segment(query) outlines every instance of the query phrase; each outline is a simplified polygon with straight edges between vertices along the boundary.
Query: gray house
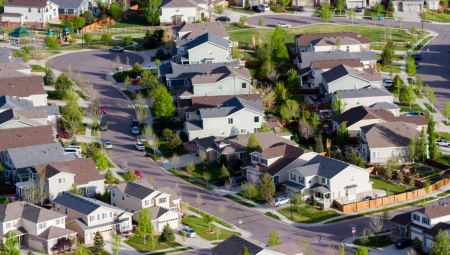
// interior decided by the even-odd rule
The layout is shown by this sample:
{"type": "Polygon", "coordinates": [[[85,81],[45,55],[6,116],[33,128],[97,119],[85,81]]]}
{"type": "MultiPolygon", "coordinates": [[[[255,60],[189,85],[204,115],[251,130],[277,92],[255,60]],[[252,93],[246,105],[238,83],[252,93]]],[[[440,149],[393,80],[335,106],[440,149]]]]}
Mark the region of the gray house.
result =
{"type": "Polygon", "coordinates": [[[176,40],[176,49],[172,52],[173,62],[181,64],[188,64],[211,63],[220,63],[233,61],[230,55],[230,47],[232,44],[232,42],[228,40],[211,33],[206,33],[196,38],[190,39],[180,39],[176,40]]]}
{"type": "Polygon", "coordinates": [[[370,86],[378,88],[381,88],[381,84],[382,80],[381,73],[368,73],[342,64],[338,66],[329,70],[329,71],[322,73],[322,84],[319,85],[321,94],[326,94],[331,100],[331,94],[337,91],[342,90],[349,90],[365,88],[370,86]]]}
{"type": "Polygon", "coordinates": [[[13,109],[9,109],[4,111],[0,112],[0,129],[9,129],[14,128],[29,127],[47,125],[47,120],[48,116],[46,110],[29,110],[21,111],[13,109]]]}
{"type": "Polygon", "coordinates": [[[52,143],[48,144],[38,145],[7,149],[5,153],[5,163],[4,167],[5,171],[5,180],[9,181],[13,183],[20,182],[24,182],[28,181],[29,177],[28,169],[37,165],[45,164],[49,164],[79,159],[75,153],[66,153],[60,143],[52,143]]]}
{"type": "Polygon", "coordinates": [[[189,138],[189,140],[212,136],[231,136],[241,134],[257,133],[261,125],[264,121],[264,108],[261,100],[245,100],[239,97],[235,97],[215,107],[207,108],[203,108],[199,109],[196,116],[196,120],[185,121],[185,131],[189,138]]]}
{"type": "Polygon", "coordinates": [[[16,98],[8,96],[3,96],[1,97],[0,98],[0,113],[10,109],[14,109],[19,111],[19,114],[24,111],[33,110],[43,110],[47,112],[47,120],[55,124],[56,124],[58,119],[60,115],[59,107],[57,106],[50,105],[42,106],[34,106],[33,102],[29,100],[16,98]]]}
{"type": "Polygon", "coordinates": [[[331,96],[333,102],[339,98],[339,92],[344,102],[345,106],[343,110],[345,111],[362,105],[371,107],[373,109],[385,109],[389,108],[393,112],[394,116],[399,116],[399,111],[400,107],[394,105],[394,96],[390,92],[383,88],[367,87],[367,88],[347,90],[343,90],[335,91],[331,96]],[[386,103],[384,105],[381,103],[386,103]]]}

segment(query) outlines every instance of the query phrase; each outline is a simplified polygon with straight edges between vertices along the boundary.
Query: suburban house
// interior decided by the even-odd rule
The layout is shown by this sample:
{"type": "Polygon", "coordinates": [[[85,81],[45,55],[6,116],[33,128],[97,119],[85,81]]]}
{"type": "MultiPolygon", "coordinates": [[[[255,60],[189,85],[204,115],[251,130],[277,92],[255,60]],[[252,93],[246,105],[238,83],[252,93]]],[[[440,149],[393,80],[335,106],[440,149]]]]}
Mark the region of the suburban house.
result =
{"type": "Polygon", "coordinates": [[[417,127],[417,126],[411,123],[401,122],[386,122],[384,123],[377,123],[361,127],[361,132],[360,149],[362,155],[366,158],[369,163],[386,163],[390,156],[397,156],[399,160],[403,162],[410,161],[409,154],[409,149],[408,149],[411,138],[413,135],[419,137],[421,132],[417,127]]]}
{"type": "MultiPolygon", "coordinates": [[[[13,57],[11,53],[11,49],[9,48],[0,48],[0,63],[4,64],[13,63],[22,63],[22,66],[27,66],[24,62],[23,57],[13,57]]],[[[6,75],[2,73],[0,69],[0,75],[6,75]]],[[[27,68],[31,70],[32,69],[28,66],[27,68]]],[[[5,66],[1,66],[2,68],[5,66]]],[[[2,15],[1,13],[0,16],[2,15]]],[[[5,70],[7,70],[6,68],[5,70]]]]}
{"type": "Polygon", "coordinates": [[[71,1],[63,0],[54,0],[51,2],[54,2],[57,6],[58,4],[58,14],[78,16],[84,12],[88,11],[89,9],[89,5],[90,1],[88,0],[69,0],[71,1]]]}
{"type": "Polygon", "coordinates": [[[5,174],[5,180],[14,184],[18,182],[25,182],[29,180],[29,173],[28,168],[43,164],[50,164],[74,160],[78,159],[76,153],[66,153],[60,143],[50,143],[48,144],[43,144],[24,147],[8,148],[4,153],[5,162],[4,166],[5,174]]]}
{"type": "MultiPolygon", "coordinates": [[[[31,75],[31,68],[27,64],[19,62],[2,62],[1,59],[2,56],[0,56],[0,78],[5,78],[18,77],[27,76],[31,75]]],[[[2,50],[1,47],[0,50],[2,50]]]]}
{"type": "Polygon", "coordinates": [[[176,39],[176,47],[172,53],[172,58],[175,63],[182,64],[216,63],[231,62],[232,58],[230,54],[230,45],[233,43],[229,40],[208,32],[196,38],[186,39],[176,39]]]}
{"type": "Polygon", "coordinates": [[[424,11],[425,5],[424,7],[424,2],[426,2],[426,7],[430,10],[438,10],[439,8],[439,1],[435,0],[418,1],[416,0],[393,0],[394,7],[395,11],[402,12],[420,12],[424,11]]]}
{"type": "MultiPolygon", "coordinates": [[[[47,197],[50,201],[70,189],[74,185],[79,189],[83,190],[85,195],[92,196],[96,193],[104,193],[105,189],[105,177],[97,170],[97,166],[91,158],[87,158],[85,159],[79,159],[63,162],[36,166],[29,168],[29,179],[39,183],[41,174],[45,171],[45,187],[47,197]]],[[[20,182],[16,184],[18,194],[22,195],[22,190],[27,188],[27,183],[20,182]]]]}
{"type": "Polygon", "coordinates": [[[444,232],[450,230],[450,214],[448,208],[448,200],[444,201],[440,201],[439,205],[429,206],[410,212],[400,214],[393,217],[390,221],[394,228],[391,235],[395,238],[408,238],[413,240],[417,237],[423,241],[424,250],[429,251],[432,247],[434,239],[441,229],[444,232]]]}
{"type": "Polygon", "coordinates": [[[358,33],[354,32],[338,32],[336,33],[322,33],[302,34],[294,36],[295,46],[294,48],[296,53],[306,52],[333,51],[337,50],[336,47],[336,42],[337,38],[341,38],[341,46],[340,50],[348,52],[355,52],[366,51],[370,49],[370,41],[368,37],[362,36],[358,33]],[[318,43],[317,48],[313,47],[318,43]]]}
{"type": "Polygon", "coordinates": [[[54,132],[50,126],[38,126],[34,127],[30,127],[7,129],[0,129],[0,163],[5,165],[5,152],[9,149],[24,147],[37,145],[50,144],[55,142],[54,132]]]}
{"type": "Polygon", "coordinates": [[[331,101],[331,94],[339,90],[349,90],[365,88],[370,86],[378,88],[382,88],[381,87],[382,78],[381,73],[370,73],[363,71],[358,70],[354,68],[342,64],[338,66],[333,68],[326,72],[322,73],[322,82],[323,83],[319,84],[321,94],[327,95],[331,101]]]}
{"type": "Polygon", "coordinates": [[[208,0],[163,0],[160,7],[159,7],[161,12],[160,21],[161,25],[179,25],[185,23],[194,23],[197,21],[203,21],[206,17],[210,18],[210,12],[211,12],[208,0]]]}
{"type": "Polygon", "coordinates": [[[295,242],[285,243],[277,245],[271,246],[263,244],[259,241],[235,235],[232,236],[215,246],[210,250],[213,255],[220,255],[241,254],[245,246],[247,249],[249,254],[258,255],[302,255],[303,253],[299,247],[295,242]]]}
{"type": "Polygon", "coordinates": [[[0,14],[1,16],[1,22],[9,22],[9,24],[20,25],[26,24],[29,26],[42,26],[51,21],[59,21],[58,10],[59,6],[55,3],[51,1],[45,0],[14,0],[4,5],[4,13],[0,14]]]}
{"type": "Polygon", "coordinates": [[[420,131],[424,127],[427,131],[427,122],[424,116],[417,115],[417,116],[396,116],[389,110],[382,109],[376,110],[366,106],[358,106],[360,107],[355,107],[345,111],[345,112],[333,118],[333,129],[338,129],[341,124],[346,125],[351,138],[352,137],[357,137],[361,136],[361,127],[362,127],[378,123],[391,122],[403,122],[410,123],[415,125],[417,130],[420,131]]]}
{"type": "Polygon", "coordinates": [[[203,108],[199,109],[196,115],[196,120],[186,121],[184,131],[188,134],[189,140],[211,136],[231,136],[241,134],[258,133],[264,118],[264,108],[261,100],[247,100],[237,97],[235,97],[215,107],[207,108],[203,108]]]}
{"type": "Polygon", "coordinates": [[[358,59],[342,59],[320,60],[315,60],[311,61],[311,66],[299,70],[298,74],[301,78],[303,84],[309,84],[310,88],[319,87],[320,82],[322,84],[322,73],[323,73],[342,64],[342,65],[346,65],[356,69],[357,70],[363,71],[365,65],[358,59]]]}
{"type": "Polygon", "coordinates": [[[145,208],[152,210],[152,224],[155,230],[161,233],[163,228],[167,223],[173,229],[180,228],[181,224],[182,214],[180,210],[181,197],[176,194],[170,187],[157,188],[153,186],[146,180],[140,180],[136,181],[117,184],[111,187],[111,202],[113,206],[116,206],[124,210],[133,214],[133,220],[136,221],[139,217],[138,212],[145,208]]]}
{"type": "Polygon", "coordinates": [[[311,62],[315,60],[328,60],[351,59],[359,59],[363,64],[365,69],[375,69],[376,67],[377,57],[375,52],[359,52],[337,51],[332,51],[328,52],[301,52],[299,56],[296,59],[297,65],[300,70],[305,68],[309,68],[311,66],[311,62]]]}
{"type": "Polygon", "coordinates": [[[132,213],[127,212],[119,208],[98,200],[66,192],[51,201],[56,205],[57,211],[67,216],[66,221],[66,227],[78,233],[78,237],[87,245],[93,244],[93,240],[96,232],[100,232],[102,235],[104,240],[112,239],[114,234],[118,234],[132,230],[132,213]]]}
{"type": "Polygon", "coordinates": [[[290,197],[301,193],[304,198],[310,199],[314,199],[321,205],[326,208],[333,204],[333,200],[336,200],[343,204],[351,202],[358,201],[367,196],[372,196],[372,183],[369,179],[370,171],[366,169],[338,160],[315,153],[310,153],[300,157],[300,159],[291,164],[286,172],[289,174],[289,180],[283,183],[286,188],[286,197],[290,197]]]}
{"type": "Polygon", "coordinates": [[[187,23],[172,28],[176,33],[174,40],[183,39],[194,39],[206,33],[210,33],[223,38],[229,40],[230,37],[224,26],[221,22],[216,22],[210,21],[212,22],[194,23],[191,24],[187,23]]]}
{"type": "Polygon", "coordinates": [[[13,109],[17,110],[18,114],[22,114],[22,112],[27,111],[34,110],[38,110],[42,111],[43,110],[47,112],[47,123],[50,122],[56,124],[58,121],[60,114],[59,107],[52,105],[38,106],[34,106],[33,102],[30,100],[17,98],[9,96],[2,96],[0,99],[0,114],[5,111],[8,111],[9,109],[13,109]]]}
{"type": "Polygon", "coordinates": [[[4,111],[0,112],[0,129],[9,129],[14,128],[29,127],[47,125],[47,118],[48,118],[46,110],[26,110],[22,111],[13,109],[9,109],[4,111]]]}
{"type": "Polygon", "coordinates": [[[18,77],[6,78],[0,79],[0,96],[10,96],[16,98],[22,99],[26,99],[32,101],[34,106],[47,106],[47,93],[42,85],[44,84],[42,76],[25,76],[23,77],[18,77]]]}
{"type": "Polygon", "coordinates": [[[10,203],[0,205],[1,239],[5,239],[7,233],[14,233],[19,239],[19,246],[26,246],[37,250],[44,249],[46,254],[50,254],[54,253],[51,249],[58,241],[62,237],[74,238],[77,233],[71,230],[65,228],[66,215],[21,201],[10,203]]]}
{"type": "Polygon", "coordinates": [[[300,6],[307,7],[313,7],[317,5],[320,0],[291,0],[291,6],[297,8],[300,6]]]}
{"type": "Polygon", "coordinates": [[[364,106],[368,106],[374,109],[372,105],[378,110],[380,109],[384,109],[382,103],[386,103],[386,104],[391,106],[387,108],[395,108],[393,109],[389,109],[395,116],[399,116],[399,107],[394,104],[394,96],[390,92],[383,88],[371,87],[359,89],[343,90],[335,91],[331,96],[332,103],[339,98],[339,93],[344,102],[345,107],[344,107],[343,111],[349,110],[349,109],[363,105],[364,106]]]}
{"type": "MultiPolygon", "coordinates": [[[[233,162],[239,159],[243,161],[247,158],[245,154],[249,138],[253,134],[242,134],[242,135],[223,137],[213,136],[196,139],[194,140],[197,145],[197,154],[202,150],[206,152],[207,157],[206,161],[210,163],[215,160],[219,160],[222,154],[227,157],[227,162],[233,162]]],[[[285,143],[294,146],[299,146],[291,140],[291,133],[262,132],[257,132],[255,135],[262,149],[268,148],[276,144],[280,144],[285,143]]]]}

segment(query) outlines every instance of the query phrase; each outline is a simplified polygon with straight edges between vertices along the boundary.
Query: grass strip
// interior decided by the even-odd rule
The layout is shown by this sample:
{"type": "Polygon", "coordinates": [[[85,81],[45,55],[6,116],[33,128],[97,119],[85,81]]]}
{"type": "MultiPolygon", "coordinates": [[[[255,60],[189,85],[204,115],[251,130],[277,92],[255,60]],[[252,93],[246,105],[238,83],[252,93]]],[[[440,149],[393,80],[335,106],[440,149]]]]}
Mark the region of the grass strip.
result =
{"type": "Polygon", "coordinates": [[[448,123],[446,120],[442,121],[442,123],[446,126],[450,126],[450,120],[448,123]]]}
{"type": "Polygon", "coordinates": [[[428,103],[424,103],[425,107],[431,112],[433,113],[437,113],[437,111],[428,103]]]}
{"type": "Polygon", "coordinates": [[[78,90],[74,91],[85,101],[88,101],[87,98],[82,91],[78,90]]]}
{"type": "Polygon", "coordinates": [[[450,190],[446,191],[437,195],[440,197],[444,197],[448,195],[449,193],[450,195],[450,190]]]}
{"type": "Polygon", "coordinates": [[[270,212],[267,212],[264,214],[268,215],[268,216],[273,218],[277,220],[281,220],[282,219],[278,216],[270,212]]]}
{"type": "Polygon", "coordinates": [[[31,72],[46,72],[45,68],[39,65],[30,65],[31,69],[31,72]]]}
{"type": "Polygon", "coordinates": [[[191,183],[206,189],[210,190],[214,190],[214,188],[210,187],[206,187],[208,186],[195,180],[189,178],[189,177],[174,169],[168,169],[169,171],[183,179],[191,183]]]}
{"type": "Polygon", "coordinates": [[[380,248],[393,244],[394,242],[390,240],[389,240],[385,238],[389,235],[382,235],[377,237],[373,236],[368,237],[368,242],[365,244],[364,245],[362,244],[360,239],[357,239],[353,241],[353,244],[360,246],[362,246],[374,249],[380,248]]]}
{"type": "Polygon", "coordinates": [[[221,243],[223,242],[214,242],[210,244],[217,245],[221,243]]]}
{"type": "Polygon", "coordinates": [[[423,40],[422,41],[420,44],[416,46],[414,50],[417,51],[421,49],[425,44],[433,38],[432,36],[429,36],[423,40]]]}
{"type": "Polygon", "coordinates": [[[235,197],[230,195],[227,195],[223,196],[234,201],[235,202],[239,203],[243,205],[251,208],[255,207],[255,206],[249,203],[235,197]]]}
{"type": "MultiPolygon", "coordinates": [[[[210,215],[199,210],[192,207],[189,207],[189,210],[198,214],[202,216],[208,215],[210,215]]],[[[216,219],[216,221],[214,221],[228,228],[233,228],[233,226],[219,219],[216,219]]]]}
{"type": "Polygon", "coordinates": [[[135,98],[131,92],[127,90],[123,90],[122,92],[128,96],[131,100],[135,100],[135,98]]]}
{"type": "MultiPolygon", "coordinates": [[[[353,215],[337,219],[329,221],[323,224],[329,224],[347,220],[353,219],[357,218],[371,215],[379,213],[381,213],[385,210],[383,209],[379,209],[381,210],[377,210],[369,212],[353,215]]],[[[419,204],[423,202],[423,199],[418,201],[412,202],[405,204],[387,208],[389,212],[390,211],[395,210],[407,207],[412,206],[419,204]]],[[[428,199],[424,199],[428,202],[433,200],[437,198],[434,197],[429,197],[428,199]]]]}
{"type": "Polygon", "coordinates": [[[239,12],[252,15],[255,13],[248,11],[244,10],[235,8],[234,7],[230,7],[230,10],[237,12],[239,12]]]}
{"type": "Polygon", "coordinates": [[[143,145],[144,145],[147,152],[151,154],[152,154],[153,159],[156,161],[161,159],[160,157],[156,155],[156,154],[149,144],[148,141],[142,141],[143,145]]]}
{"type": "Polygon", "coordinates": [[[159,255],[168,254],[184,251],[192,250],[194,248],[190,247],[186,247],[188,248],[183,248],[174,250],[164,251],[165,252],[152,253],[152,255],[159,255]]]}

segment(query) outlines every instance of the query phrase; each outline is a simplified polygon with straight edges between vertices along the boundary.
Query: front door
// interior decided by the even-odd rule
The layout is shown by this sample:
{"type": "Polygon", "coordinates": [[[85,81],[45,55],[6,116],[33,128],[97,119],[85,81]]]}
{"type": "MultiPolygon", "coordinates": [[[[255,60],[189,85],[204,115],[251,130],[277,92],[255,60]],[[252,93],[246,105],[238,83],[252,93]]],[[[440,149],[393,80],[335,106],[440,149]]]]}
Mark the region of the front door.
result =
{"type": "Polygon", "coordinates": [[[201,20],[204,20],[204,13],[201,13],[201,20]]]}
{"type": "Polygon", "coordinates": [[[355,188],[350,188],[352,189],[348,189],[348,199],[351,200],[355,199],[356,197],[356,195],[355,188]]]}

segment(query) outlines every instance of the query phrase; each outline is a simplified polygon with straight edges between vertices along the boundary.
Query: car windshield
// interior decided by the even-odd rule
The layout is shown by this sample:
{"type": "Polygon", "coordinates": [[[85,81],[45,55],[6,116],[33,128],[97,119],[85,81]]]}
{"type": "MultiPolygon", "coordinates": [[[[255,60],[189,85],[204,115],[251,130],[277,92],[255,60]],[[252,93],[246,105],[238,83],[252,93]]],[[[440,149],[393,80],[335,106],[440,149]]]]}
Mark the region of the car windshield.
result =
{"type": "Polygon", "coordinates": [[[107,145],[110,145],[112,143],[110,142],[106,142],[107,145]]]}
{"type": "Polygon", "coordinates": [[[135,172],[134,170],[135,174],[139,174],[139,172],[135,170],[135,172]]]}
{"type": "Polygon", "coordinates": [[[192,230],[188,230],[189,233],[194,233],[196,232],[192,230]]]}
{"type": "Polygon", "coordinates": [[[137,143],[137,146],[143,146],[143,144],[141,143],[137,143]]]}

